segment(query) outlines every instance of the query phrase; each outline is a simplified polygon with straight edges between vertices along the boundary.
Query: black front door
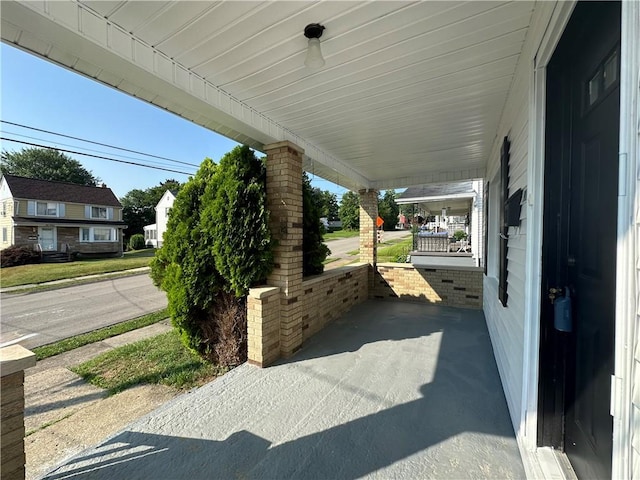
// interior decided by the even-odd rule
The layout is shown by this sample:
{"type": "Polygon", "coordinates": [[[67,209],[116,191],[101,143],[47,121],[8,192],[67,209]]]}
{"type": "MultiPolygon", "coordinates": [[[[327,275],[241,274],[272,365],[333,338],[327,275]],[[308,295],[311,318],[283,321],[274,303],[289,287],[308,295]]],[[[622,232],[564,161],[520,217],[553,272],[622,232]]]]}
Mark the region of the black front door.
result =
{"type": "Polygon", "coordinates": [[[545,220],[543,236],[543,281],[541,355],[541,405],[542,423],[539,433],[539,444],[564,448],[579,478],[607,478],[611,476],[612,436],[612,418],[610,414],[610,383],[613,372],[619,115],[620,2],[582,2],[577,5],[548,69],[547,119],[545,173],[545,220]],[[566,294],[572,298],[572,328],[569,333],[554,330],[553,287],[556,299],[566,294]]]}

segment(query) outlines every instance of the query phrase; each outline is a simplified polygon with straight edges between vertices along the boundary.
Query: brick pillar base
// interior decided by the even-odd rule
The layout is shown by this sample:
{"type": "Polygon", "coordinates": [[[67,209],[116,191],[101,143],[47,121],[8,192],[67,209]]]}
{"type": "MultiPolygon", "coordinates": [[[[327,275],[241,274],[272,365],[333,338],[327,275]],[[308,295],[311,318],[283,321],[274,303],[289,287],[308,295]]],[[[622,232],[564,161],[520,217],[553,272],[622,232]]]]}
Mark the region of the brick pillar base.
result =
{"type": "Polygon", "coordinates": [[[285,141],[265,146],[267,157],[267,203],[270,213],[270,222],[271,232],[277,243],[275,250],[275,268],[267,279],[268,285],[280,287],[280,352],[283,357],[289,357],[302,346],[302,315],[300,299],[302,283],[302,231],[303,227],[302,178],[302,160],[303,150],[291,142],[285,141]]]}
{"type": "Polygon", "coordinates": [[[377,233],[376,222],[378,215],[378,191],[369,189],[359,191],[360,200],[359,221],[360,222],[359,249],[360,262],[369,264],[369,288],[370,296],[374,288],[375,274],[375,270],[377,262],[377,233]]]}
{"type": "Polygon", "coordinates": [[[1,403],[0,407],[1,411],[0,470],[2,474],[2,480],[25,480],[25,459],[24,438],[25,434],[24,419],[24,370],[36,364],[35,354],[18,345],[13,345],[0,350],[1,379],[0,379],[1,403]]]}

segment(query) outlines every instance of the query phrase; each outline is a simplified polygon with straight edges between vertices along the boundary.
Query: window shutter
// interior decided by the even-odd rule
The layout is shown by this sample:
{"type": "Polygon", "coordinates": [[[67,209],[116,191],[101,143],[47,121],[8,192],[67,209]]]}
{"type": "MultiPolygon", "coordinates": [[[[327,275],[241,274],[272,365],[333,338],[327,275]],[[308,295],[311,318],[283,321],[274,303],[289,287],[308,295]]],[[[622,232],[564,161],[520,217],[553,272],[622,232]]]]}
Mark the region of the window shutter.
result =
{"type": "Polygon", "coordinates": [[[58,210],[59,217],[65,217],[66,215],[66,205],[63,203],[59,203],[58,210]]]}
{"type": "Polygon", "coordinates": [[[107,218],[108,220],[112,220],[113,218],[113,207],[107,207],[107,218]]]}
{"type": "Polygon", "coordinates": [[[484,270],[484,274],[487,275],[488,271],[488,242],[489,220],[489,187],[490,185],[488,181],[485,186],[484,195],[484,209],[484,219],[483,217],[484,225],[484,235],[483,244],[484,270]]]}
{"type": "Polygon", "coordinates": [[[504,308],[507,306],[508,295],[507,291],[508,285],[507,281],[508,267],[508,229],[506,216],[506,212],[509,195],[509,173],[510,141],[505,136],[501,150],[501,161],[500,166],[501,170],[500,209],[500,217],[499,230],[500,234],[499,243],[499,287],[498,289],[499,299],[504,308]]]}
{"type": "Polygon", "coordinates": [[[89,205],[85,205],[85,218],[91,218],[91,206],[89,205]]]}
{"type": "Polygon", "coordinates": [[[36,212],[36,202],[34,201],[28,201],[28,210],[27,214],[30,216],[35,216],[36,212]]]}

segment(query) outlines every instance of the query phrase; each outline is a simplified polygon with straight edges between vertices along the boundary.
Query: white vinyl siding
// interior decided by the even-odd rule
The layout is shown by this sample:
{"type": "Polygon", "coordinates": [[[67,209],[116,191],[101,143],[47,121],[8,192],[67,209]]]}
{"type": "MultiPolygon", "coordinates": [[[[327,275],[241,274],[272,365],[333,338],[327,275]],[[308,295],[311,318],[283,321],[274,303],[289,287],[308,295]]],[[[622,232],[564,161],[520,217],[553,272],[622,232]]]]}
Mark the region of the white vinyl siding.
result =
{"type": "MultiPolygon", "coordinates": [[[[508,191],[510,196],[519,188],[527,188],[527,171],[529,159],[530,107],[534,56],[555,7],[553,3],[543,3],[537,5],[505,106],[487,168],[487,178],[490,184],[489,203],[488,262],[488,275],[484,277],[484,287],[483,298],[485,315],[505,395],[516,434],[520,437],[525,434],[520,429],[524,423],[522,399],[525,375],[523,360],[525,349],[525,324],[526,312],[525,295],[527,223],[527,208],[522,207],[519,227],[510,227],[508,233],[508,307],[503,307],[498,299],[497,260],[498,229],[496,222],[500,215],[497,199],[501,188],[499,176],[500,150],[504,136],[508,136],[510,142],[509,179],[508,191]]],[[[535,440],[535,432],[531,432],[530,436],[535,440]]]]}

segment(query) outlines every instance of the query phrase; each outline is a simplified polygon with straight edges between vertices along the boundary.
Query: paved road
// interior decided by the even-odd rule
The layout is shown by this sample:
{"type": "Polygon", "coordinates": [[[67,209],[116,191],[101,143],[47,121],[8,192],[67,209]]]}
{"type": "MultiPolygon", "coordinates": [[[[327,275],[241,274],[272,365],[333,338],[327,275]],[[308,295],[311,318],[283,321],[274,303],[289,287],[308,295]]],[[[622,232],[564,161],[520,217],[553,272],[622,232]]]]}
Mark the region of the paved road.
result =
{"type": "Polygon", "coordinates": [[[0,344],[25,336],[31,336],[19,342],[26,348],[32,348],[131,319],[167,307],[166,294],[155,287],[148,275],[143,274],[53,290],[26,294],[2,294],[1,299],[0,324],[0,344]]]}

